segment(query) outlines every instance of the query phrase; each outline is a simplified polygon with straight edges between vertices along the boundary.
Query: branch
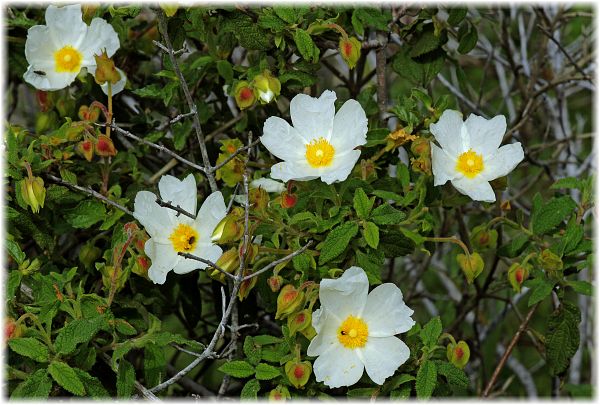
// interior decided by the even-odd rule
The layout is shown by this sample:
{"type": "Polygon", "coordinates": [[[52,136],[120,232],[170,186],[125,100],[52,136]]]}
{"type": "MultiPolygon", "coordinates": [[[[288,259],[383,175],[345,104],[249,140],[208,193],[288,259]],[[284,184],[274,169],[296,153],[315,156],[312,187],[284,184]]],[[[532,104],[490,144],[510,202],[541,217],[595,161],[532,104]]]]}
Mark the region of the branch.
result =
{"type": "Polygon", "coordinates": [[[211,261],[188,253],[179,252],[178,255],[179,255],[187,259],[195,260],[206,264],[214,268],[219,271],[219,272],[232,279],[236,279],[237,278],[233,275],[227,272],[223,269],[211,261]]]}
{"type": "MultiPolygon", "coordinates": [[[[558,40],[556,40],[552,34],[539,24],[536,25],[550,40],[556,44],[559,49],[566,57],[579,73],[581,73],[584,77],[588,76],[586,73],[576,62],[560,43],[558,40]]],[[[593,84],[593,80],[590,77],[589,81],[593,84]]]]}
{"type": "Polygon", "coordinates": [[[45,177],[55,183],[68,187],[68,188],[82,192],[92,196],[132,216],[133,216],[133,212],[128,209],[122,205],[106,197],[100,193],[92,189],[76,185],[65,181],[55,176],[50,174],[46,174],[45,177]]]}
{"type": "MultiPolygon", "coordinates": [[[[166,17],[163,11],[160,8],[157,13],[160,31],[161,31],[166,45],[167,51],[174,70],[178,78],[183,91],[190,111],[196,111],[193,115],[193,125],[195,129],[199,144],[203,163],[206,168],[211,167],[210,162],[203,133],[202,132],[199,115],[196,110],[195,104],[193,100],[187,83],[181,71],[168,33],[166,17]]],[[[208,180],[212,192],[218,191],[217,183],[212,172],[204,171],[205,174],[208,180]]]]}
{"type": "Polygon", "coordinates": [[[260,139],[257,139],[257,140],[253,142],[246,146],[242,147],[238,149],[234,152],[226,159],[215,166],[210,168],[208,171],[212,173],[219,169],[228,163],[239,154],[244,151],[248,150],[260,143],[260,139]]]}
{"type": "Polygon", "coordinates": [[[196,219],[196,215],[190,213],[182,208],[178,205],[176,206],[172,205],[170,201],[168,202],[163,201],[161,198],[157,197],[156,202],[159,206],[168,208],[173,210],[177,212],[179,214],[175,215],[178,216],[182,214],[190,218],[195,220],[196,219]]]}
{"type": "Polygon", "coordinates": [[[275,261],[264,267],[260,270],[256,272],[242,278],[242,282],[246,281],[263,273],[267,271],[281,263],[285,262],[302,253],[306,250],[312,245],[313,241],[309,241],[306,245],[294,252],[282,258],[275,261]]]}

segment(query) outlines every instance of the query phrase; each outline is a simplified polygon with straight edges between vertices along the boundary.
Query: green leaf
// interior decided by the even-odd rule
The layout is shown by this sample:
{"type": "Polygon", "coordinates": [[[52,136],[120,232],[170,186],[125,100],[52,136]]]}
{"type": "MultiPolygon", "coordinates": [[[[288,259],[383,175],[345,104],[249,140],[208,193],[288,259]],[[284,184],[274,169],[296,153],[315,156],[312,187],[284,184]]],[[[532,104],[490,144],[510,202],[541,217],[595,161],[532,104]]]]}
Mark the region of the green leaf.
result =
{"type": "Polygon", "coordinates": [[[294,33],[294,41],[300,54],[305,60],[310,61],[317,62],[320,51],[319,50],[314,43],[309,33],[299,27],[294,33]]]}
{"type": "Polygon", "coordinates": [[[270,365],[263,363],[261,363],[256,366],[256,372],[255,377],[259,380],[270,380],[277,377],[281,375],[280,370],[277,368],[270,365]]]}
{"type": "Polygon", "coordinates": [[[528,301],[528,306],[531,306],[541,301],[550,295],[554,287],[554,283],[549,281],[545,279],[541,279],[533,289],[528,301]]]}
{"type": "Polygon", "coordinates": [[[440,317],[436,316],[429,321],[420,331],[420,337],[423,343],[423,345],[431,348],[437,345],[438,339],[442,332],[442,323],[440,317]]]}
{"type": "Polygon", "coordinates": [[[478,39],[478,35],[476,27],[469,22],[464,22],[461,26],[458,33],[458,39],[459,45],[457,49],[459,53],[464,54],[469,52],[476,46],[478,39]]]}
{"type": "Polygon", "coordinates": [[[347,392],[347,397],[352,398],[366,398],[370,399],[373,395],[375,393],[379,391],[379,388],[354,388],[356,389],[352,389],[347,392]]]}
{"type": "Polygon", "coordinates": [[[86,229],[105,218],[106,214],[106,210],[103,204],[97,201],[91,200],[81,201],[75,208],[64,211],[65,219],[70,225],[76,228],[86,229]]]}
{"type": "Polygon", "coordinates": [[[230,361],[222,365],[218,370],[224,373],[237,378],[245,378],[250,376],[255,373],[255,368],[250,364],[245,361],[237,360],[233,361],[230,361]]]}
{"type": "Polygon", "coordinates": [[[510,242],[502,246],[498,250],[498,255],[500,256],[512,258],[519,256],[527,246],[529,240],[529,236],[523,233],[524,234],[519,234],[512,238],[510,242]]]}
{"type": "Polygon", "coordinates": [[[580,294],[588,295],[589,296],[593,296],[593,288],[592,284],[586,281],[580,280],[582,281],[576,280],[572,281],[568,281],[566,284],[570,287],[576,292],[580,294]]]}
{"type": "Polygon", "coordinates": [[[19,264],[23,263],[26,257],[25,253],[22,251],[18,243],[15,241],[11,239],[6,238],[5,241],[5,245],[11,257],[19,264]]]}
{"type": "Polygon", "coordinates": [[[409,56],[410,47],[403,47],[394,57],[392,64],[392,69],[401,76],[415,83],[425,86],[434,78],[444,65],[445,57],[445,52],[441,48],[414,59],[409,56]]]}
{"type": "Polygon", "coordinates": [[[79,378],[83,383],[87,395],[93,398],[107,398],[111,396],[102,384],[99,379],[78,368],[74,368],[75,372],[79,378]]]}
{"type": "Polygon", "coordinates": [[[355,210],[359,218],[364,219],[368,217],[370,213],[374,203],[375,198],[373,196],[370,200],[367,195],[362,188],[358,187],[355,191],[353,201],[354,210],[355,210]]]}
{"type": "Polygon", "coordinates": [[[391,19],[391,15],[388,11],[384,11],[380,9],[376,8],[357,8],[354,12],[359,20],[366,26],[379,30],[388,31],[388,24],[391,19]]]}
{"type": "Polygon", "coordinates": [[[381,284],[381,269],[384,263],[385,257],[383,252],[369,249],[369,254],[364,253],[359,250],[355,252],[357,264],[359,266],[365,270],[370,285],[381,284]]]}
{"type": "Polygon", "coordinates": [[[38,362],[48,362],[49,351],[46,345],[42,343],[38,340],[34,338],[28,337],[22,338],[13,338],[8,341],[8,345],[14,352],[32,359],[38,362]]]}
{"type": "Polygon", "coordinates": [[[424,30],[421,34],[417,41],[412,46],[409,55],[412,58],[418,57],[425,54],[435,50],[440,47],[445,43],[446,35],[435,35],[433,24],[429,24],[424,30]]]}
{"type": "Polygon", "coordinates": [[[85,319],[73,320],[58,332],[55,342],[56,349],[58,353],[65,354],[71,353],[76,348],[77,344],[90,341],[95,334],[101,329],[107,325],[105,318],[100,316],[92,319],[85,319]]]}
{"type": "Polygon", "coordinates": [[[22,274],[19,270],[14,270],[9,273],[7,284],[7,294],[5,298],[8,300],[10,300],[15,297],[17,291],[20,286],[22,278],[22,274]]]}
{"type": "Polygon", "coordinates": [[[546,360],[552,375],[556,375],[562,372],[568,367],[570,360],[578,349],[580,340],[579,331],[579,325],[581,318],[579,308],[575,305],[563,301],[561,305],[549,318],[547,330],[545,338],[546,352],[546,360]]]}
{"type": "Polygon", "coordinates": [[[146,384],[150,387],[158,385],[165,377],[167,365],[164,348],[163,345],[149,344],[144,347],[144,376],[146,384]]]}
{"type": "Polygon", "coordinates": [[[456,26],[466,17],[467,13],[467,8],[461,7],[451,7],[448,11],[449,15],[447,19],[447,23],[451,26],[456,26]]]}
{"type": "Polygon", "coordinates": [[[412,389],[412,384],[404,384],[397,389],[396,389],[390,392],[390,400],[409,400],[412,389]]]}
{"type": "Polygon", "coordinates": [[[233,81],[234,71],[233,73],[233,68],[230,62],[226,60],[219,60],[216,64],[217,70],[220,76],[224,78],[226,82],[226,83],[230,83],[233,81]]]}
{"type": "Polygon", "coordinates": [[[534,209],[531,220],[532,224],[532,230],[534,234],[539,235],[546,233],[550,231],[566,219],[576,209],[577,205],[569,195],[557,198],[553,198],[545,204],[538,210],[534,209]]]}
{"type": "Polygon", "coordinates": [[[406,216],[404,212],[398,210],[386,203],[379,206],[372,211],[371,218],[373,222],[379,225],[397,224],[403,220],[404,220],[406,216]]]}
{"type": "Polygon", "coordinates": [[[137,334],[137,330],[131,324],[126,321],[122,319],[116,319],[115,322],[115,327],[118,332],[124,335],[129,336],[135,335],[137,334]]]}
{"type": "Polygon", "coordinates": [[[52,361],[48,367],[48,371],[54,380],[62,387],[73,394],[80,396],[84,396],[86,393],[83,383],[73,369],[68,364],[57,361],[52,361]]]}
{"type": "Polygon", "coordinates": [[[460,388],[466,389],[469,384],[469,378],[463,370],[458,368],[452,364],[447,362],[441,361],[435,361],[436,367],[438,374],[443,375],[446,379],[450,385],[460,388]]]}
{"type": "Polygon", "coordinates": [[[374,223],[370,222],[366,222],[363,226],[363,236],[365,240],[369,246],[375,249],[379,246],[379,228],[374,223]]]}
{"type": "Polygon", "coordinates": [[[416,394],[418,399],[429,399],[436,385],[437,381],[437,369],[435,363],[429,360],[422,363],[418,371],[416,381],[416,394]]]}
{"type": "Polygon", "coordinates": [[[585,182],[581,180],[574,177],[565,177],[567,178],[562,178],[553,183],[550,187],[550,189],[582,189],[585,182]]]}
{"type": "Polygon", "coordinates": [[[319,265],[322,265],[339,256],[346,248],[351,240],[355,237],[358,232],[358,225],[353,222],[347,222],[340,225],[333,229],[327,236],[323,243],[319,259],[319,265]]]}
{"type": "Polygon", "coordinates": [[[244,341],[243,348],[244,353],[248,360],[252,365],[256,365],[260,362],[262,349],[260,344],[257,344],[252,336],[246,336],[244,341]]]}
{"type": "Polygon", "coordinates": [[[25,398],[29,399],[36,398],[47,398],[52,388],[52,382],[45,368],[34,371],[25,381],[24,381],[17,386],[11,394],[11,398],[25,398]]]}
{"type": "Polygon", "coordinates": [[[129,362],[125,360],[121,360],[118,367],[116,387],[117,387],[117,397],[122,398],[130,398],[133,392],[136,378],[135,373],[135,369],[129,362]]]}
{"type": "Polygon", "coordinates": [[[245,400],[257,400],[257,395],[260,390],[260,384],[258,380],[254,379],[247,381],[242,390],[240,394],[240,399],[245,400]]]}
{"type": "Polygon", "coordinates": [[[287,6],[273,6],[273,10],[277,16],[287,23],[292,24],[297,23],[304,13],[302,8],[291,7],[287,6]]]}

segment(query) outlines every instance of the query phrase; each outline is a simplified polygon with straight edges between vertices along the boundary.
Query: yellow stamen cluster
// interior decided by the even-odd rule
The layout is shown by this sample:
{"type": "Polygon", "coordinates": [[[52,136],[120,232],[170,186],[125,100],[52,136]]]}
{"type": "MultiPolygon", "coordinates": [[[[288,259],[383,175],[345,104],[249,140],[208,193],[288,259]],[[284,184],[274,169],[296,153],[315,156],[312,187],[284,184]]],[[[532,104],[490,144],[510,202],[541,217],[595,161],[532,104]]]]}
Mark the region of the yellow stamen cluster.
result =
{"type": "Polygon", "coordinates": [[[473,178],[483,171],[484,167],[483,159],[482,155],[478,154],[471,149],[467,151],[458,156],[456,170],[461,173],[468,178],[473,178]]]}
{"type": "Polygon", "coordinates": [[[54,53],[55,64],[55,68],[56,72],[61,73],[67,72],[72,73],[79,72],[83,56],[78,50],[69,45],[67,45],[60,49],[54,53]]]}
{"type": "Polygon", "coordinates": [[[169,238],[176,252],[189,252],[194,250],[198,239],[198,233],[191,226],[184,224],[179,224],[172,233],[169,238]]]}
{"type": "Polygon", "coordinates": [[[306,150],[305,155],[308,162],[312,167],[317,168],[326,166],[330,165],[334,157],[335,151],[334,147],[325,139],[321,137],[317,139],[306,145],[306,150]]]}
{"type": "Polygon", "coordinates": [[[345,347],[351,349],[360,348],[365,346],[368,339],[368,325],[361,319],[350,315],[342,323],[338,329],[337,335],[340,343],[345,347]]]}

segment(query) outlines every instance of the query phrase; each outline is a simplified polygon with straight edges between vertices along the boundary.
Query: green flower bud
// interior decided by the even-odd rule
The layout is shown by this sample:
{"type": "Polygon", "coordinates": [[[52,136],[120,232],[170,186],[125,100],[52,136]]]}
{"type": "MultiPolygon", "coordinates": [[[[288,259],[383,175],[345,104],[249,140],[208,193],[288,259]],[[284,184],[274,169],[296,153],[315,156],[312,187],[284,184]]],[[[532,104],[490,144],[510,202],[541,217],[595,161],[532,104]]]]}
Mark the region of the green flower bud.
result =
{"type": "Polygon", "coordinates": [[[29,205],[34,213],[38,213],[41,207],[43,208],[45,199],[46,191],[43,180],[39,177],[28,177],[19,182],[19,187],[21,194],[21,196],[28,206],[29,205]]]}
{"type": "Polygon", "coordinates": [[[253,80],[252,85],[254,89],[254,94],[261,104],[266,104],[277,98],[279,96],[281,89],[281,85],[278,79],[272,76],[269,70],[264,70],[262,74],[255,76],[253,80]]]}
{"type": "Polygon", "coordinates": [[[256,99],[255,94],[253,90],[249,85],[247,81],[241,81],[236,84],[234,91],[234,96],[237,104],[240,109],[245,109],[251,107],[255,103],[256,99]]]}
{"type": "Polygon", "coordinates": [[[312,316],[310,311],[307,309],[303,309],[303,310],[292,315],[288,316],[287,323],[290,333],[293,336],[296,332],[304,329],[311,325],[312,316]]]}
{"type": "Polygon", "coordinates": [[[344,60],[348,65],[350,69],[354,68],[361,55],[361,44],[356,37],[352,37],[345,39],[342,37],[339,42],[339,51],[341,55],[344,60]]]}
{"type": "Polygon", "coordinates": [[[541,253],[538,259],[542,268],[552,277],[559,277],[560,273],[563,268],[563,263],[560,257],[554,253],[549,249],[544,249],[541,253]]]}
{"type": "Polygon", "coordinates": [[[94,55],[96,63],[95,80],[97,84],[102,85],[108,82],[112,84],[116,84],[121,78],[120,74],[117,70],[112,59],[108,57],[108,56],[105,50],[99,55],[94,55]]]}
{"type": "Polygon", "coordinates": [[[68,117],[72,116],[74,112],[76,107],[75,102],[75,100],[69,98],[65,98],[63,97],[56,102],[56,108],[58,112],[60,117],[68,117]]]}
{"type": "Polygon", "coordinates": [[[484,263],[482,258],[476,251],[468,256],[461,254],[457,255],[456,259],[461,269],[465,275],[469,284],[473,283],[474,280],[480,275],[484,268],[484,263]]]}
{"type": "Polygon", "coordinates": [[[482,250],[488,248],[495,248],[497,240],[498,234],[496,230],[492,229],[487,229],[487,226],[485,224],[474,227],[471,233],[471,242],[474,247],[478,250],[482,250]]]}
{"type": "Polygon", "coordinates": [[[218,223],[213,232],[211,239],[214,242],[220,244],[226,243],[238,240],[242,237],[244,230],[243,222],[241,220],[244,215],[244,210],[240,207],[236,207],[218,223]]]}
{"type": "Polygon", "coordinates": [[[277,299],[277,309],[275,319],[281,319],[286,316],[296,311],[303,304],[304,298],[304,292],[297,290],[293,285],[289,284],[282,288],[277,299]]]}
{"type": "MultiPolygon", "coordinates": [[[[234,273],[239,267],[240,262],[239,259],[239,255],[237,249],[234,247],[227,251],[222,254],[215,264],[228,273],[234,273]]],[[[210,267],[207,269],[210,277],[225,284],[226,275],[216,269],[210,267]]]]}
{"type": "Polygon", "coordinates": [[[447,360],[460,369],[464,368],[468,361],[470,356],[470,350],[468,344],[464,341],[461,340],[455,344],[451,343],[447,345],[447,360]]]}
{"type": "Polygon", "coordinates": [[[42,134],[53,127],[57,120],[56,113],[53,111],[47,112],[39,113],[36,118],[35,126],[35,130],[37,134],[42,134]]]}
{"type": "Polygon", "coordinates": [[[508,273],[508,279],[513,288],[515,292],[521,292],[521,287],[524,281],[528,278],[530,266],[528,265],[522,265],[519,263],[515,263],[510,266],[508,273]]]}
{"type": "Polygon", "coordinates": [[[287,376],[292,385],[296,388],[300,388],[304,386],[308,381],[312,372],[312,368],[311,363],[307,361],[301,362],[289,361],[284,365],[284,369],[287,376]]]}
{"type": "Polygon", "coordinates": [[[249,201],[256,211],[260,212],[264,212],[266,209],[270,200],[267,192],[261,187],[257,188],[253,188],[249,190],[248,195],[249,201]]]}
{"type": "Polygon", "coordinates": [[[286,401],[287,399],[291,399],[291,396],[288,389],[284,386],[282,385],[278,385],[275,389],[271,390],[268,397],[269,401],[286,401]]]}
{"type": "Polygon", "coordinates": [[[430,140],[422,137],[418,137],[418,138],[412,141],[410,150],[417,156],[421,156],[430,157],[431,155],[431,151],[430,140]]]}
{"type": "Polygon", "coordinates": [[[267,279],[267,283],[272,292],[278,292],[281,288],[281,286],[283,282],[284,281],[282,277],[278,275],[273,275],[267,279]]]}

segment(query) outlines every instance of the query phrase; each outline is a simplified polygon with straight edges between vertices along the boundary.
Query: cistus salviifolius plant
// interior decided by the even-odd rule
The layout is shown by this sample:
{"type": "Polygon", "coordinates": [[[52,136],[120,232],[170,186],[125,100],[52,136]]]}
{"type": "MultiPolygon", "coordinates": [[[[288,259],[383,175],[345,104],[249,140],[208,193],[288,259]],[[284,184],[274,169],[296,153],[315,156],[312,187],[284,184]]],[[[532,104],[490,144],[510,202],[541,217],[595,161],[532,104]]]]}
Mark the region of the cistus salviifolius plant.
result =
{"type": "Polygon", "coordinates": [[[133,4],[14,5],[4,6],[7,77],[4,130],[5,245],[5,388],[10,399],[84,398],[155,399],[186,397],[284,400],[310,398],[414,399],[445,398],[593,398],[593,258],[592,239],[594,167],[591,102],[595,91],[592,31],[594,9],[585,5],[479,5],[468,7],[409,4],[237,5],[133,4]]]}

